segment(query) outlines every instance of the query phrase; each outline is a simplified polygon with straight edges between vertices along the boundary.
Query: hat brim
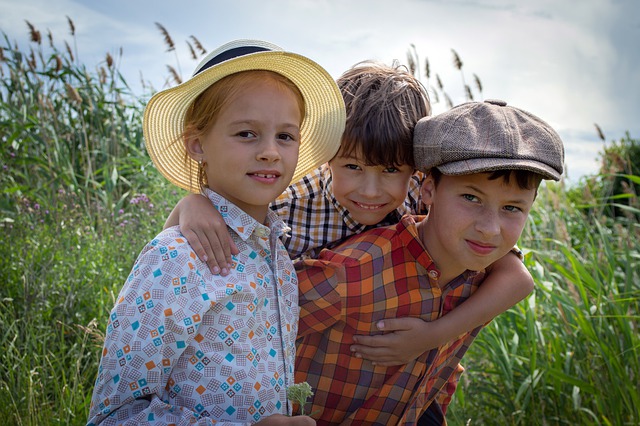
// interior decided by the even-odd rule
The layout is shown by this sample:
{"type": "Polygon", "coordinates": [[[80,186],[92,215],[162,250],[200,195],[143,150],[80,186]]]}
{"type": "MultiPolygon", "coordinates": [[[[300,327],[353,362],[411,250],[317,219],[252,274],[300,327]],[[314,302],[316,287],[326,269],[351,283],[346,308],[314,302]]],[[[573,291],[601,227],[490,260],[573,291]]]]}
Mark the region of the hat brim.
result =
{"type": "Polygon", "coordinates": [[[267,70],[283,75],[293,82],[301,92],[305,103],[305,116],[301,125],[301,143],[297,166],[291,182],[298,181],[313,169],[330,160],[338,152],[346,118],[343,98],[334,80],[326,70],[313,61],[301,55],[282,51],[266,51],[241,56],[223,62],[201,72],[182,84],[158,93],[151,98],[144,111],[143,128],[146,147],[153,162],[162,175],[177,186],[192,192],[199,192],[198,181],[198,164],[187,156],[182,138],[185,114],[192,102],[204,91],[214,83],[231,74],[252,70],[267,70]]]}
{"type": "Polygon", "coordinates": [[[548,165],[533,160],[521,159],[487,158],[475,158],[461,161],[447,163],[435,167],[441,172],[446,175],[462,175],[500,170],[525,170],[537,173],[548,179],[559,181],[561,176],[559,172],[548,165]]]}

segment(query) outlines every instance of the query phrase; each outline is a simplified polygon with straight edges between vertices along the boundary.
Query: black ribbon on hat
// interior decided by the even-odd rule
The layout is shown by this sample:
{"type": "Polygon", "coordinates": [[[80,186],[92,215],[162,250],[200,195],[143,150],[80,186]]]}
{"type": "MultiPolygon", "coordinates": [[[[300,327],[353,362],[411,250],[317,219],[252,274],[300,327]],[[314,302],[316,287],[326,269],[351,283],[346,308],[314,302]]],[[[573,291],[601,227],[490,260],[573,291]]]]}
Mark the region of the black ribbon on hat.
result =
{"type": "Polygon", "coordinates": [[[263,47],[253,46],[243,46],[241,47],[237,47],[223,52],[215,56],[205,63],[194,75],[194,76],[207,69],[222,62],[241,56],[264,51],[270,51],[272,50],[263,47]]]}

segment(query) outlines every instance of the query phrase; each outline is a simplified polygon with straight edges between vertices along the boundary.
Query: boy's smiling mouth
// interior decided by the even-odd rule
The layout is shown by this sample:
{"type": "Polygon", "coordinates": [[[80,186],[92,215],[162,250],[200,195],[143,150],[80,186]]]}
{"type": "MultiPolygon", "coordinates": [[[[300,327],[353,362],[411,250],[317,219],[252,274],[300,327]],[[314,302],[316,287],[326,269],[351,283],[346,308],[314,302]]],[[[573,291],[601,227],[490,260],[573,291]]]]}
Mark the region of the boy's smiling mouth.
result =
{"type": "Polygon", "coordinates": [[[474,253],[481,255],[488,255],[494,252],[497,246],[493,245],[484,243],[478,241],[470,240],[466,240],[467,244],[474,253]]]}
{"type": "Polygon", "coordinates": [[[386,204],[387,203],[379,204],[366,204],[353,201],[354,204],[358,207],[365,210],[376,210],[381,208],[385,206],[386,204]]]}

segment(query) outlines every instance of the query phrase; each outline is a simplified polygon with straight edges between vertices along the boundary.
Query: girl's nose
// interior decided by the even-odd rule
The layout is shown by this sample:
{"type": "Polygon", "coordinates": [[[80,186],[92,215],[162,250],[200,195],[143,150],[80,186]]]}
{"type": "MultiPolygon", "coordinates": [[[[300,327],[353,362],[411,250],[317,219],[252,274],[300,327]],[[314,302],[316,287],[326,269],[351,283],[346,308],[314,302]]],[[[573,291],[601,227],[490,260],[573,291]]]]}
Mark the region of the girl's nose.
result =
{"type": "Polygon", "coordinates": [[[260,149],[258,153],[258,159],[262,161],[276,161],[281,158],[278,143],[275,137],[264,139],[260,144],[260,149]]]}

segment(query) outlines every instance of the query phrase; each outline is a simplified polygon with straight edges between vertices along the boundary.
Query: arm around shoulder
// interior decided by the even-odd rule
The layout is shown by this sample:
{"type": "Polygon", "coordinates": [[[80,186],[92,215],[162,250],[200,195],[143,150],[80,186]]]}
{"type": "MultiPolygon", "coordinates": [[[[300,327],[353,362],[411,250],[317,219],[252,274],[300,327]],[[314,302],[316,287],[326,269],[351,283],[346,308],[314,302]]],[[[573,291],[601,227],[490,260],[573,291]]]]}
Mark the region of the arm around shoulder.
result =
{"type": "Polygon", "coordinates": [[[200,259],[207,264],[212,274],[228,275],[229,267],[232,261],[231,254],[237,254],[238,250],[230,236],[225,221],[207,197],[199,194],[189,194],[180,200],[176,205],[165,222],[164,228],[179,225],[182,233],[200,259]]]}

